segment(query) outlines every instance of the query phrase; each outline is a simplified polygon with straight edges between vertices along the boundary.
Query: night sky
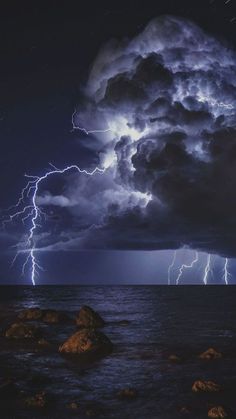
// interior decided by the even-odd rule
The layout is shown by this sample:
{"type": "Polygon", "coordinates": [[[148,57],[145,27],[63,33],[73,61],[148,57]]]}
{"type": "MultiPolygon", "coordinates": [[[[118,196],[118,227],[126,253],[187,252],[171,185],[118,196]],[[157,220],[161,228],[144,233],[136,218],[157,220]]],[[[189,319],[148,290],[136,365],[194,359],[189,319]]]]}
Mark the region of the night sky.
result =
{"type": "Polygon", "coordinates": [[[3,226],[0,232],[0,283],[31,283],[32,267],[30,259],[22,276],[21,268],[33,246],[37,260],[44,269],[36,279],[38,284],[55,283],[111,284],[128,283],[168,283],[168,266],[172,264],[170,282],[175,283],[181,264],[194,265],[192,269],[185,267],[180,283],[202,283],[206,269],[208,283],[225,283],[225,268],[230,270],[228,282],[235,283],[236,271],[236,118],[234,109],[236,96],[236,1],[213,0],[193,1],[176,0],[127,2],[90,1],[82,2],[38,2],[9,4],[1,7],[0,24],[1,77],[0,112],[1,159],[0,170],[1,215],[3,226]],[[42,221],[30,243],[26,245],[32,217],[28,217],[23,225],[20,217],[4,223],[15,210],[4,211],[16,203],[27,180],[23,174],[42,176],[53,169],[49,162],[61,169],[73,164],[90,172],[98,167],[104,170],[91,176],[73,171],[53,175],[39,186],[36,204],[43,210],[42,221]],[[14,266],[9,267],[17,250],[19,255],[14,266]],[[86,130],[100,132],[87,134],[86,130]]]}

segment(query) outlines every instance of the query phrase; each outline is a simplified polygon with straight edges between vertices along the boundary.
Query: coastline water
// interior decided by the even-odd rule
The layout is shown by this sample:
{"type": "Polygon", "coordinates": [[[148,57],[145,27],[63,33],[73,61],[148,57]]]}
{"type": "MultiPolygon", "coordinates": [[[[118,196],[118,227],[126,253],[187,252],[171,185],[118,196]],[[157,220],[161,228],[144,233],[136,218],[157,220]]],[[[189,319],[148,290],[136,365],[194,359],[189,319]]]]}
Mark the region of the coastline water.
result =
{"type": "Polygon", "coordinates": [[[5,413],[1,418],[61,418],[78,417],[83,418],[89,416],[119,419],[132,419],[136,416],[140,419],[172,419],[187,415],[192,418],[207,418],[207,413],[211,407],[222,404],[232,417],[236,411],[236,401],[234,395],[236,380],[236,287],[230,286],[170,286],[51,286],[25,287],[1,286],[0,291],[0,316],[1,322],[0,357],[1,379],[12,379],[24,398],[44,391],[50,400],[46,409],[33,409],[17,405],[12,399],[4,404],[5,413]],[[58,346],[77,330],[73,318],[83,305],[88,305],[98,312],[107,321],[103,331],[115,345],[111,355],[91,362],[82,362],[63,357],[58,351],[58,346]],[[21,343],[4,338],[4,331],[15,319],[21,310],[28,307],[62,310],[73,320],[67,324],[40,324],[44,338],[51,344],[49,348],[40,348],[36,345],[28,342],[21,343]],[[192,385],[195,380],[211,380],[220,384],[222,391],[216,394],[193,394],[192,385]],[[208,361],[199,359],[199,354],[206,351],[211,346],[222,354],[222,358],[208,361]],[[120,400],[116,394],[124,388],[134,388],[138,396],[131,400],[120,400]],[[78,409],[69,409],[70,404],[76,402],[78,409]],[[170,357],[176,356],[175,363],[170,357]]]}

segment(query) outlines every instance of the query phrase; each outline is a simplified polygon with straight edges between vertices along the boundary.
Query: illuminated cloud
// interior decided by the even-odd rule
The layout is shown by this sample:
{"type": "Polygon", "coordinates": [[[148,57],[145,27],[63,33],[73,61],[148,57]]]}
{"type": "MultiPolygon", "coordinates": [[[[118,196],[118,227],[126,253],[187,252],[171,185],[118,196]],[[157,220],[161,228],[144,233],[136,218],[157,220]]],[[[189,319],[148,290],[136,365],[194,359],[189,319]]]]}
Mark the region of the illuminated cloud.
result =
{"type": "Polygon", "coordinates": [[[83,90],[84,98],[73,115],[72,121],[94,154],[94,158],[105,171],[88,177],[77,173],[66,178],[66,183],[62,194],[40,191],[37,200],[37,205],[58,207],[68,213],[60,218],[63,239],[58,231],[52,233],[52,243],[45,244],[51,248],[66,247],[67,239],[69,247],[121,249],[159,249],[178,248],[184,245],[200,250],[219,253],[228,256],[235,256],[236,242],[236,118],[235,113],[236,91],[236,53],[228,46],[207,34],[193,23],[177,17],[164,16],[151,21],[143,32],[131,40],[109,42],[100,52],[94,63],[86,85],[83,90]]]}

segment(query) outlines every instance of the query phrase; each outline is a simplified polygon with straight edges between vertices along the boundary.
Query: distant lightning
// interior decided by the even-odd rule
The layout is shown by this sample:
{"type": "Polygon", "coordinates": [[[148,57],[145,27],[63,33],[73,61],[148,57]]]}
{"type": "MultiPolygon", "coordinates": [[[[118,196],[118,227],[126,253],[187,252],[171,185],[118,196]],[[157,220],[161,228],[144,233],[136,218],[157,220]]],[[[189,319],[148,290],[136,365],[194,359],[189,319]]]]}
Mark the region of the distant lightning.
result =
{"type": "MultiPolygon", "coordinates": [[[[22,190],[18,201],[14,206],[10,207],[10,210],[16,209],[16,211],[8,216],[3,222],[3,226],[5,227],[7,223],[11,222],[16,218],[20,217],[23,223],[29,218],[31,226],[30,226],[25,245],[26,249],[21,253],[28,253],[22,269],[22,273],[23,275],[28,265],[29,266],[32,286],[36,284],[36,278],[39,274],[39,271],[43,269],[36,257],[36,251],[37,253],[35,235],[38,226],[40,228],[40,219],[44,214],[37,204],[37,197],[40,184],[51,176],[57,174],[63,174],[69,171],[74,170],[81,174],[85,174],[92,177],[96,173],[104,173],[106,169],[102,169],[97,167],[91,171],[88,171],[84,169],[80,169],[77,165],[71,165],[64,168],[60,169],[51,164],[52,170],[47,171],[43,176],[36,176],[26,175],[24,176],[30,179],[27,184],[22,190]],[[21,209],[21,205],[24,205],[26,199],[30,199],[30,203],[26,205],[21,209]]],[[[18,251],[12,262],[13,264],[20,252],[18,251]]]]}
{"type": "Polygon", "coordinates": [[[177,252],[177,250],[174,251],[174,252],[172,261],[168,268],[168,285],[172,284],[171,283],[171,273],[172,269],[174,266],[176,258],[177,252]]]}
{"type": "Polygon", "coordinates": [[[228,285],[229,281],[230,274],[228,270],[229,260],[230,259],[226,258],[225,259],[223,274],[223,278],[226,285],[228,285]]]}
{"type": "Polygon", "coordinates": [[[207,284],[208,275],[211,269],[210,268],[211,260],[211,256],[209,253],[207,257],[207,262],[205,268],[203,279],[203,282],[206,286],[207,284]]]}
{"type": "Polygon", "coordinates": [[[189,269],[193,268],[194,264],[198,262],[199,258],[199,255],[197,251],[195,251],[195,257],[192,262],[188,265],[186,264],[182,264],[182,265],[179,270],[179,273],[176,280],[176,285],[179,285],[184,269],[189,269]]]}

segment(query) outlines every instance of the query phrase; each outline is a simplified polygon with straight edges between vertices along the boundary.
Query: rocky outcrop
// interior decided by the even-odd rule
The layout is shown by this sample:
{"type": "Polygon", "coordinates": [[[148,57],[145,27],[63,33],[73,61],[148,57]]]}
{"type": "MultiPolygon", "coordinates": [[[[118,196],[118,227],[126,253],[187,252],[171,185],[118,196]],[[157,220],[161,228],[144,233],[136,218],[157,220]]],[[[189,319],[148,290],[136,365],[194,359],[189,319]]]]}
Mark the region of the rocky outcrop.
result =
{"type": "Polygon", "coordinates": [[[43,311],[39,308],[38,307],[36,308],[32,308],[26,309],[20,312],[18,316],[19,319],[25,321],[35,320],[39,320],[41,319],[43,315],[43,311]]]}
{"type": "Polygon", "coordinates": [[[99,328],[104,326],[105,324],[104,320],[102,319],[100,315],[91,308],[88,306],[83,306],[80,310],[76,318],[76,322],[77,326],[87,328],[99,328]]]}
{"type": "Polygon", "coordinates": [[[68,320],[68,316],[67,316],[63,313],[59,311],[50,309],[44,309],[44,310],[37,307],[38,308],[31,308],[23,310],[19,313],[18,318],[23,321],[42,321],[46,323],[55,324],[61,322],[67,321],[68,320]]]}
{"type": "Polygon", "coordinates": [[[43,312],[43,316],[42,318],[43,322],[47,323],[54,324],[66,321],[68,320],[68,317],[63,313],[59,311],[53,310],[44,310],[43,312]]]}
{"type": "Polygon", "coordinates": [[[26,324],[22,322],[17,322],[19,323],[14,323],[9,327],[5,333],[6,338],[23,339],[35,339],[40,337],[41,335],[40,329],[33,325],[26,324]]]}
{"type": "Polygon", "coordinates": [[[104,355],[109,354],[112,350],[113,345],[109,339],[103,333],[98,331],[94,329],[82,329],[74,334],[66,341],[59,347],[59,353],[80,355],[85,354],[104,355]]]}
{"type": "Polygon", "coordinates": [[[205,381],[197,380],[199,381],[195,381],[192,387],[192,391],[195,392],[217,392],[221,390],[220,385],[219,385],[212,381],[205,381]]]}
{"type": "Polygon", "coordinates": [[[222,354],[214,349],[215,348],[210,348],[206,350],[206,351],[199,355],[199,357],[200,359],[209,360],[219,359],[222,358],[222,354]]]}
{"type": "Polygon", "coordinates": [[[227,418],[228,416],[228,415],[222,406],[212,407],[208,412],[208,417],[214,419],[218,419],[227,418]]]}

